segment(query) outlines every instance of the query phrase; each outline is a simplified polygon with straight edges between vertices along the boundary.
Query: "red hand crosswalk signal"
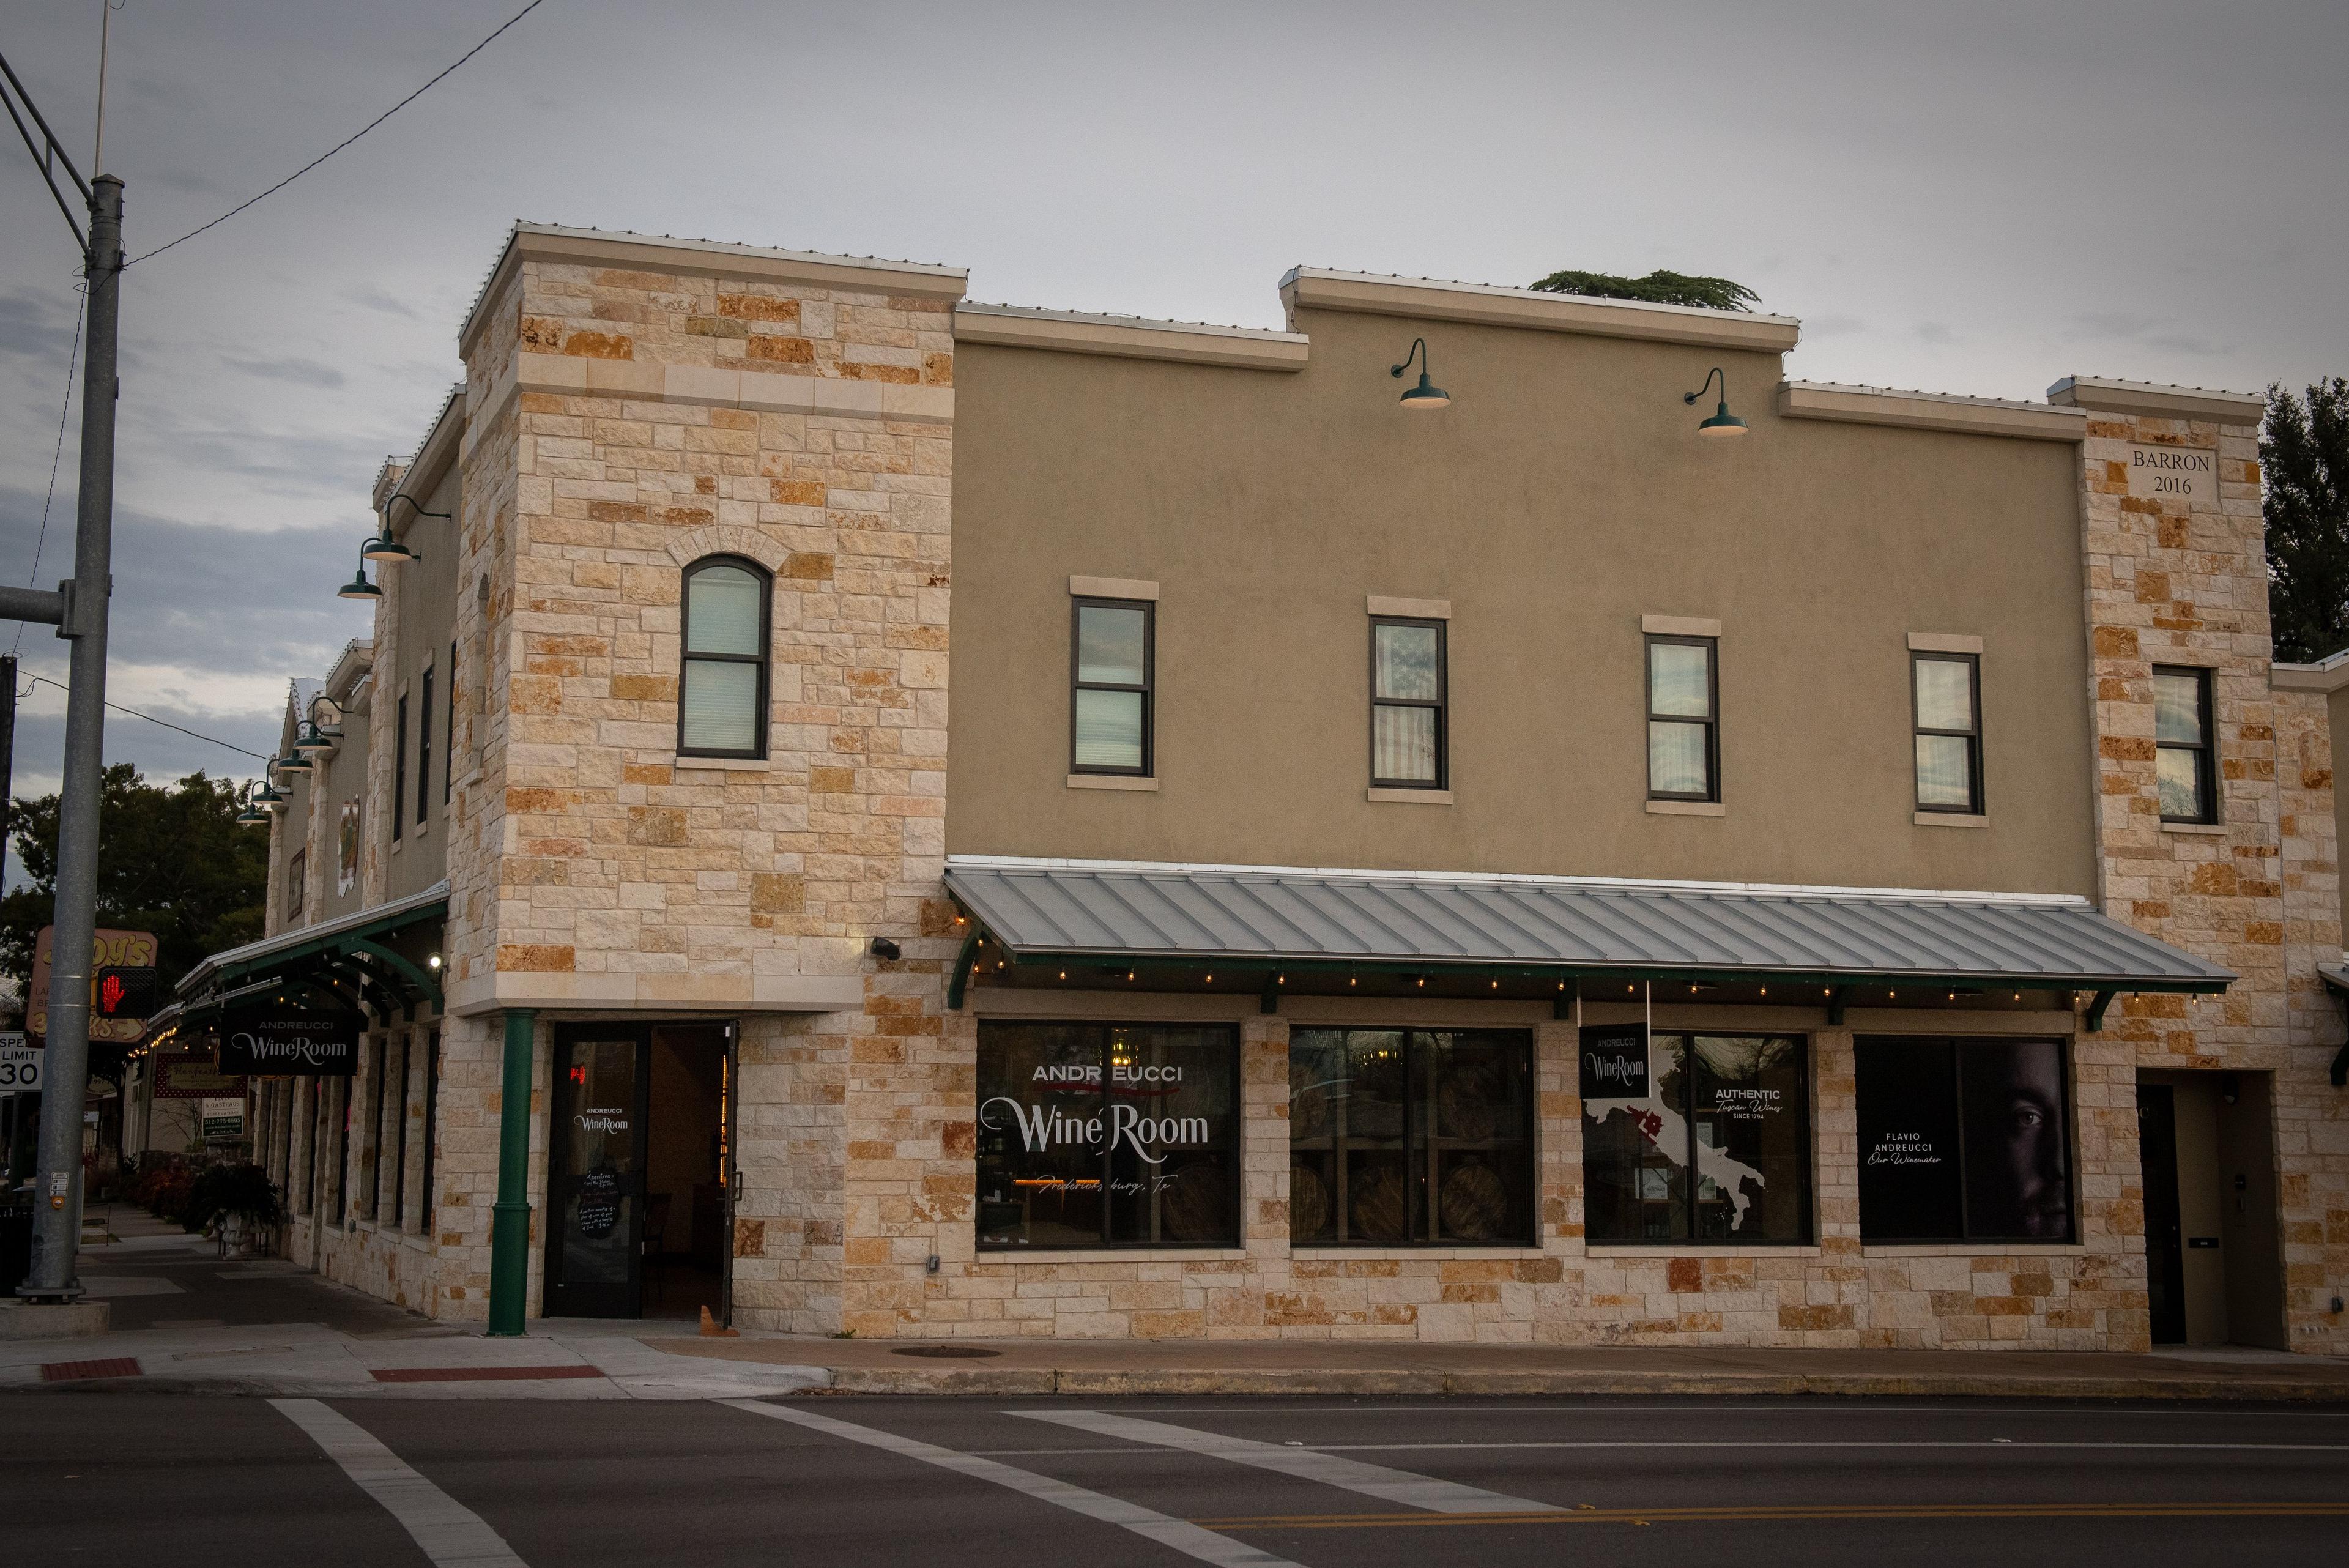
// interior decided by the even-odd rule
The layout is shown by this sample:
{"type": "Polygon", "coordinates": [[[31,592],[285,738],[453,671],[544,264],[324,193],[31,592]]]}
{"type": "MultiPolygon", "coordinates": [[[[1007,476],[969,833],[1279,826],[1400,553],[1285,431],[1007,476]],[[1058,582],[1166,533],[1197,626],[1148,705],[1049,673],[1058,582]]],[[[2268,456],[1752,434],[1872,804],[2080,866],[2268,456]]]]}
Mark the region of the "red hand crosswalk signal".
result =
{"type": "Polygon", "coordinates": [[[93,976],[92,1009],[98,1017],[139,1020],[150,1017],[157,1011],[160,988],[156,971],[151,967],[102,967],[93,976]]]}

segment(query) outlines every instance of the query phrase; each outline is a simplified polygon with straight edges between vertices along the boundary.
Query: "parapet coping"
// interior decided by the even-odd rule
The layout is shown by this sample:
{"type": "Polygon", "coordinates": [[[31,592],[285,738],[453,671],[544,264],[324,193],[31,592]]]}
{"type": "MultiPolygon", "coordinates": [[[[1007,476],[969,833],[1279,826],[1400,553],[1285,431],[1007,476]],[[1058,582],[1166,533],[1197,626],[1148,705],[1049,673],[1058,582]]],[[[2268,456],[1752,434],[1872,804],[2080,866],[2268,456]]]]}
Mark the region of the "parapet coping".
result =
{"type": "Polygon", "coordinates": [[[2051,404],[2178,420],[2257,426],[2265,416],[2265,397],[2223,390],[2091,377],[2067,377],[2050,387],[2047,396],[2051,404]]]}
{"type": "Polygon", "coordinates": [[[706,240],[518,222],[465,317],[458,337],[460,358],[467,354],[481,318],[482,307],[523,258],[645,267],[694,275],[782,279],[882,294],[960,300],[968,286],[968,270],[937,265],[755,246],[706,240]]]}
{"type": "Polygon", "coordinates": [[[2035,403],[1852,385],[1788,380],[1778,387],[1777,410],[1782,417],[1822,420],[1993,436],[2073,442],[2085,440],[2087,417],[2083,410],[2035,403]]]}
{"type": "Polygon", "coordinates": [[[2272,690],[2329,693],[2349,687],[2349,651],[2344,649],[2312,664],[2276,662],[2271,665],[2271,685],[2272,690]]]}
{"type": "Polygon", "coordinates": [[[1791,317],[1567,295],[1535,290],[1297,266],[1283,275],[1278,288],[1292,328],[1299,307],[1364,313],[1783,354],[1800,340],[1800,321],[1791,317]]]}
{"type": "Polygon", "coordinates": [[[1309,337],[1294,332],[1164,320],[1121,315],[1076,312],[962,301],[956,308],[954,331],[957,341],[1052,351],[1291,372],[1304,369],[1309,354],[1309,337]]]}

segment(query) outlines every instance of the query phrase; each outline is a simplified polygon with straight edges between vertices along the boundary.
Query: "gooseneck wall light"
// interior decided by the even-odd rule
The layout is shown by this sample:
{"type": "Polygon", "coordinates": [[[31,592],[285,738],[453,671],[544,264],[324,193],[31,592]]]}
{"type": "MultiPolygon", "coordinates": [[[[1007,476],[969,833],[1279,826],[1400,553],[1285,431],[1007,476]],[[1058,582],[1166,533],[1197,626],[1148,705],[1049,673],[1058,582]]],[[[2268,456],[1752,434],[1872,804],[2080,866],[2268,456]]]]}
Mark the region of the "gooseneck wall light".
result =
{"type": "Polygon", "coordinates": [[[1746,421],[1732,414],[1727,408],[1725,377],[1719,367],[1714,367],[1699,390],[1682,395],[1684,403],[1692,407],[1705,392],[1718,382],[1721,395],[1715,414],[1701,421],[1697,432],[1703,437],[1740,437],[1747,432],[1746,421]]]}
{"type": "Polygon", "coordinates": [[[429,513],[406,494],[396,494],[385,504],[380,532],[363,547],[362,555],[368,560],[398,564],[420,560],[421,556],[392,537],[390,514],[394,503],[406,502],[417,515],[451,521],[450,514],[429,513]]]}
{"type": "Polygon", "coordinates": [[[363,545],[360,561],[353,580],[337,589],[337,597],[355,600],[378,599],[382,597],[380,588],[367,580],[366,564],[368,557],[363,545]]]}
{"type": "Polygon", "coordinates": [[[1447,407],[1451,400],[1448,392],[1433,385],[1429,374],[1427,352],[1423,338],[1416,338],[1404,361],[1391,367],[1391,376],[1400,379],[1416,357],[1422,370],[1416,386],[1405,391],[1400,400],[1404,409],[1425,410],[1439,410],[1447,407]]]}

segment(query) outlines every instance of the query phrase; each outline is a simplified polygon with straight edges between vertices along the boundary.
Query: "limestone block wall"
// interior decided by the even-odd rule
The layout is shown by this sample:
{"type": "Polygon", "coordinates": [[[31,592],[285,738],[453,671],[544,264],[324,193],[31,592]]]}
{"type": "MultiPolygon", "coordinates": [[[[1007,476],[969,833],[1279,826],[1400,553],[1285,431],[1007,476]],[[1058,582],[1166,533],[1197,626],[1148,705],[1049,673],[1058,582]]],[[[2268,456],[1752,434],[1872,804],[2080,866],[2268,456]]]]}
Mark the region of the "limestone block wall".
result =
{"type": "Polygon", "coordinates": [[[2108,1100],[2085,1118],[2081,1136],[2108,1142],[2125,1182],[2111,1210],[2129,1238],[2129,1283],[2144,1289],[2143,1197],[2135,1121],[2137,1068],[2228,1070],[2272,1074],[2278,1172],[2282,1187],[2287,1331],[2292,1348],[2337,1354],[2349,1345],[2349,1321],[2324,1309],[2349,1274],[2349,1099],[2325,1075],[2342,1024],[2313,971],[2342,952],[2329,726],[2321,694],[2274,691],[2254,407],[2233,424],[2098,406],[2083,397],[2091,415],[2082,457],[2087,623],[2095,689],[2103,896],[2108,912],[2144,931],[2230,968],[2242,978],[2224,998],[2125,997],[2108,1019],[2104,1039],[2122,1044],[2104,1085],[2108,1100]],[[2221,777],[2221,823],[2215,833],[2162,824],[2157,793],[2151,670],[2158,663],[2210,668],[2221,777]],[[2137,446],[2210,452],[2218,458],[2213,495],[2131,495],[2129,455],[2137,446]]]}
{"type": "Polygon", "coordinates": [[[919,1033],[957,943],[942,898],[952,409],[951,306],[961,279],[935,270],[796,265],[772,254],[599,243],[604,255],[522,233],[469,331],[459,643],[460,787],[452,811],[447,984],[459,1012],[443,1047],[442,1311],[477,1317],[485,1305],[499,1115],[499,1006],[542,1008],[531,1164],[534,1231],[542,1231],[549,1014],[716,1012],[742,1019],[739,1121],[745,1185],[737,1239],[739,1321],[751,1327],[836,1327],[852,1165],[846,1131],[850,1062],[919,1033]],[[713,552],[748,556],[774,573],[769,759],[760,767],[677,756],[681,569],[713,552]],[[876,934],[904,944],[895,964],[864,955],[876,934]]]}
{"type": "MultiPolygon", "coordinates": [[[[893,1059],[897,1096],[886,1126],[852,1114],[847,1147],[875,1142],[868,1179],[853,1187],[839,1324],[862,1337],[1039,1335],[1173,1338],[1380,1338],[1500,1343],[2105,1349],[2143,1344],[2143,1287],[2131,1279],[2119,1191],[2136,1159],[2103,1136],[2082,1138],[2079,1177],[2103,1200],[2087,1202],[2075,1243],[1981,1251],[1961,1247],[1862,1247],[1859,1233],[1853,1034],[1924,1030],[2068,1032],[2064,1015],[1858,1014],[1844,1028],[1804,1010],[1656,1009],[1657,1028],[1780,1029],[1810,1038],[1816,1231],[1811,1246],[1628,1248],[1586,1239],[1576,1027],[1519,1004],[1464,1005],[1442,1017],[1356,1021],[1529,1027],[1537,1051],[1540,1233],[1534,1248],[1293,1248],[1288,1239],[1288,1017],[1242,1016],[1243,1197],[1241,1245],[1232,1250],[1012,1253],[976,1251],[973,1225],[977,1016],[964,1012],[893,1059]]],[[[2091,1037],[2081,1049],[2074,1096],[2085,1121],[2110,1097],[2109,1076],[2132,1073],[2126,1047],[2091,1037]]],[[[1149,1016],[1183,1001],[1140,997],[1135,1015],[1149,1016]]]]}

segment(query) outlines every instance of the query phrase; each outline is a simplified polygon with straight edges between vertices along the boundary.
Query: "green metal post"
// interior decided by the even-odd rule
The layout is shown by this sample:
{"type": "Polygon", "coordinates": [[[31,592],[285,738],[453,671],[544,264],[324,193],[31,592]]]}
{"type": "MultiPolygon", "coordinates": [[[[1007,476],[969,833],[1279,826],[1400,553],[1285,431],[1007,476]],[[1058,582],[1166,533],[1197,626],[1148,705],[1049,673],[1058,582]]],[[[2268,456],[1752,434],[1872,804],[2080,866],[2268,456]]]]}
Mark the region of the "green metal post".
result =
{"type": "Polygon", "coordinates": [[[531,1010],[509,1010],[503,1013],[504,1041],[498,1191],[493,1211],[492,1248],[488,1335],[518,1337],[525,1333],[530,1209],[526,1198],[535,1012],[531,1010]]]}

